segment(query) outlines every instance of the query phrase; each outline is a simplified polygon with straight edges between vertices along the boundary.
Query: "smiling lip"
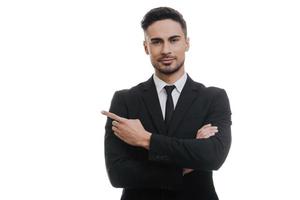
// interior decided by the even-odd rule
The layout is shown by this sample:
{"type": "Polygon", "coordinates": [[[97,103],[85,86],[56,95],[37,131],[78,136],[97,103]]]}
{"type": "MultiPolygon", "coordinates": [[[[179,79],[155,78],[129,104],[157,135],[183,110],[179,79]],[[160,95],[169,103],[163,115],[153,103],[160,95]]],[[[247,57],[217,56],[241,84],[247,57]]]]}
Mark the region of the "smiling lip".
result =
{"type": "Polygon", "coordinates": [[[160,62],[165,65],[170,65],[173,61],[175,59],[162,59],[160,62]]]}
{"type": "Polygon", "coordinates": [[[173,62],[174,58],[163,58],[165,59],[160,59],[160,63],[161,62],[164,64],[171,64],[173,62]]]}
{"type": "Polygon", "coordinates": [[[162,58],[164,59],[160,59],[160,61],[167,61],[174,60],[174,58],[162,58]]]}

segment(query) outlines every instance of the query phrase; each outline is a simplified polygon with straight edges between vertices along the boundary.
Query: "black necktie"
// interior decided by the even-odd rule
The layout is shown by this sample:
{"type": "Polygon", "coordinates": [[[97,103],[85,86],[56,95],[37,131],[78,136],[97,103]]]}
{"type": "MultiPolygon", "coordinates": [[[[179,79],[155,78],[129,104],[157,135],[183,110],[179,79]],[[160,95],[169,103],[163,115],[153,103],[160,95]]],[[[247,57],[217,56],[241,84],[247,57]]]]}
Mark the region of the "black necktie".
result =
{"type": "Polygon", "coordinates": [[[174,106],[172,96],[171,94],[173,90],[176,87],[173,85],[169,86],[166,86],[164,87],[166,91],[167,95],[167,98],[165,112],[165,122],[168,127],[170,120],[171,122],[172,115],[174,111],[174,106]]]}

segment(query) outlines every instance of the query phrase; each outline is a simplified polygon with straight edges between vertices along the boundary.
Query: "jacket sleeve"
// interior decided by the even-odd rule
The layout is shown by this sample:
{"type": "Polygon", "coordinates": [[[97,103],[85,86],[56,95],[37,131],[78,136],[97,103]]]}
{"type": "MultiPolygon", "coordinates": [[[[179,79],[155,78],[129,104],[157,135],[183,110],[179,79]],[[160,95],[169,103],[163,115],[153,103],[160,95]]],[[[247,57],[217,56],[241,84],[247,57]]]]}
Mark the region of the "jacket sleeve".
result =
{"type": "Polygon", "coordinates": [[[228,98],[225,90],[219,89],[217,93],[214,96],[209,108],[208,113],[205,119],[205,124],[211,123],[214,126],[218,126],[218,133],[207,139],[182,139],[170,137],[164,135],[152,134],[150,141],[149,159],[161,162],[173,163],[184,168],[188,168],[204,170],[215,170],[219,169],[227,157],[231,143],[231,112],[228,98]]]}
{"type": "MultiPolygon", "coordinates": [[[[135,155],[137,148],[127,144],[115,136],[112,130],[112,119],[107,118],[105,129],[105,160],[107,172],[112,186],[122,188],[161,188],[170,189],[174,188],[180,184],[182,180],[182,169],[173,165],[164,164],[147,160],[147,153],[144,159],[137,159],[135,155]]],[[[128,117],[127,107],[123,96],[125,91],[125,90],[115,92],[111,102],[110,111],[122,117],[128,117]]],[[[137,149],[140,151],[144,149],[137,149]]]]}

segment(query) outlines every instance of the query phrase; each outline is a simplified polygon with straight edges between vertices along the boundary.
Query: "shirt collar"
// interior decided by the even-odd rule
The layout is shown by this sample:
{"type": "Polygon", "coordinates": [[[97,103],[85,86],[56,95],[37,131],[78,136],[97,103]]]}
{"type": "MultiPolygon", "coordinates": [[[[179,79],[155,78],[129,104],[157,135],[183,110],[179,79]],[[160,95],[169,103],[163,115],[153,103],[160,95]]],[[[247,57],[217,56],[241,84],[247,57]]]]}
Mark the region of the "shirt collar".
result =
{"type": "MultiPolygon", "coordinates": [[[[176,89],[180,94],[184,86],[187,79],[187,75],[185,71],[184,74],[173,84],[171,84],[176,86],[176,89]]],[[[160,93],[163,88],[167,85],[172,85],[165,82],[158,77],[157,77],[155,73],[153,75],[153,79],[158,93],[160,93]]]]}

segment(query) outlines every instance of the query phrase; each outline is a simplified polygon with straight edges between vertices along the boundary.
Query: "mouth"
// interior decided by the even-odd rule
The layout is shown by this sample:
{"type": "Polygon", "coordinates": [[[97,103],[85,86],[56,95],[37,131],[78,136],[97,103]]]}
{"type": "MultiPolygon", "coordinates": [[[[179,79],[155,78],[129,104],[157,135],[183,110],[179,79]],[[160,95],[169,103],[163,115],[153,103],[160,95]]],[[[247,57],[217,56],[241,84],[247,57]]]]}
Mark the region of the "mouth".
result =
{"type": "Polygon", "coordinates": [[[173,63],[172,62],[176,59],[174,58],[165,58],[161,59],[158,61],[165,65],[169,65],[173,63]]]}

